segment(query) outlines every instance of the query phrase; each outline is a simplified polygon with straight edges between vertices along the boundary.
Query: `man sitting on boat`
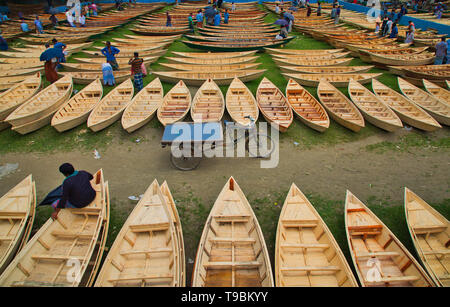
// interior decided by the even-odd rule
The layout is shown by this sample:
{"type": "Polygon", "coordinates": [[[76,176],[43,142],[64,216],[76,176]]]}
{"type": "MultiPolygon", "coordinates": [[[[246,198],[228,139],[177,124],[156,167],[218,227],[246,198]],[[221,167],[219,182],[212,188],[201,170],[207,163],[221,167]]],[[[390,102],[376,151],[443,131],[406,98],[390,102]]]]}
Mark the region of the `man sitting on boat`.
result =
{"type": "Polygon", "coordinates": [[[82,170],[80,171],[75,171],[74,167],[69,163],[64,163],[59,167],[59,171],[66,177],[62,184],[62,197],[54,201],[51,205],[55,211],[52,214],[51,218],[56,219],[59,212],[62,208],[82,208],[87,206],[96,198],[96,192],[92,187],[90,182],[93,178],[93,175],[88,172],[82,170]]]}

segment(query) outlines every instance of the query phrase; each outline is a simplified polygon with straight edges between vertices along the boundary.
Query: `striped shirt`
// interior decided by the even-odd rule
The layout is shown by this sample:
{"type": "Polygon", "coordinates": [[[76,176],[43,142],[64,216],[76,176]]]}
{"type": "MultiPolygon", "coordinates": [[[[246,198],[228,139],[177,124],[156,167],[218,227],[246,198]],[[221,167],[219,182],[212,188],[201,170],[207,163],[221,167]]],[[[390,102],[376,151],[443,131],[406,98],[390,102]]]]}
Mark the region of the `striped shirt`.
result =
{"type": "Polygon", "coordinates": [[[129,63],[131,66],[132,74],[142,73],[142,70],[141,65],[142,67],[143,59],[141,58],[132,58],[129,63]]]}

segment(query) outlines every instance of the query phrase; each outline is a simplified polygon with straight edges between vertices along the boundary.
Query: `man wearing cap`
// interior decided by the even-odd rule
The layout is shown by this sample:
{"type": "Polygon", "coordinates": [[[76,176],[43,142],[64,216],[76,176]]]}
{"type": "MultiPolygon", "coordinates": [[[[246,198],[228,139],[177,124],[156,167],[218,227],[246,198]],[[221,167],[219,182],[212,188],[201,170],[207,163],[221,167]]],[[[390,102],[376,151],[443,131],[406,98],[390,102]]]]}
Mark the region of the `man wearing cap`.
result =
{"type": "Polygon", "coordinates": [[[95,199],[96,193],[92,187],[90,182],[93,178],[93,175],[85,171],[75,171],[74,167],[69,163],[64,163],[59,167],[59,171],[66,177],[63,182],[62,187],[62,197],[51,204],[55,211],[51,214],[53,219],[57,219],[57,216],[60,210],[64,208],[82,208],[87,206],[95,199]]]}

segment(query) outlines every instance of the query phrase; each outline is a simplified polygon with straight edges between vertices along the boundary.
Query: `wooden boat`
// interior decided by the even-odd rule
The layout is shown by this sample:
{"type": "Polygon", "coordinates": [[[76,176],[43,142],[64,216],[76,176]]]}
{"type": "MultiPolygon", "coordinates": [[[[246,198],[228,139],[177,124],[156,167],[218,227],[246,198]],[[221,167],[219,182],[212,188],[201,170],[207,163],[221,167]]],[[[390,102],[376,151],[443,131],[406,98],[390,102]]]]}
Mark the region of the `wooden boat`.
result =
{"type": "Polygon", "coordinates": [[[16,76],[0,77],[0,91],[5,90],[12,88],[15,84],[19,83],[27,79],[28,79],[29,76],[25,75],[19,75],[21,76],[16,76]]]}
{"type": "Polygon", "coordinates": [[[156,180],[154,180],[129,216],[115,240],[103,265],[95,284],[96,287],[104,286],[182,286],[180,278],[180,252],[178,248],[178,238],[170,211],[171,209],[166,201],[156,180]]]}
{"type": "Polygon", "coordinates": [[[182,64],[162,63],[158,64],[162,66],[171,70],[180,71],[190,71],[202,69],[206,71],[229,71],[255,69],[261,64],[259,63],[255,63],[235,64],[211,65],[205,64],[207,65],[195,64],[182,64]]]}
{"type": "Polygon", "coordinates": [[[181,287],[185,287],[186,281],[186,271],[185,252],[183,234],[181,221],[178,212],[176,205],[166,181],[164,181],[160,188],[165,200],[169,207],[169,209],[175,228],[178,246],[178,255],[177,259],[179,262],[179,284],[181,287]]]}
{"type": "Polygon", "coordinates": [[[450,105],[450,91],[447,90],[439,86],[434,83],[427,80],[423,79],[423,84],[428,93],[434,97],[434,98],[438,99],[444,103],[450,105]]]}
{"type": "MultiPolygon", "coordinates": [[[[91,32],[91,34],[79,36],[68,36],[58,37],[58,41],[62,43],[68,44],[83,43],[87,41],[93,35],[91,32]]],[[[21,37],[20,39],[24,41],[29,44],[41,44],[50,43],[55,36],[37,37],[32,37],[28,36],[30,37],[21,37]]]]}
{"type": "MultiPolygon", "coordinates": [[[[158,57],[163,55],[167,52],[166,51],[165,49],[158,48],[158,49],[143,51],[139,51],[139,56],[142,57],[158,57]]],[[[116,59],[125,58],[129,59],[133,57],[134,57],[134,51],[127,51],[125,50],[116,55],[116,59]]],[[[102,58],[104,61],[104,57],[103,54],[99,51],[82,50],[84,51],[82,52],[87,54],[92,58],[96,57],[98,58],[102,58]]]]}
{"type": "Polygon", "coordinates": [[[357,108],[346,96],[330,83],[322,79],[319,83],[317,90],[317,94],[321,103],[325,108],[330,116],[338,123],[343,126],[355,132],[357,132],[365,126],[364,119],[363,117],[357,108]]]}
{"type": "Polygon", "coordinates": [[[147,41],[145,42],[152,41],[156,41],[164,39],[169,39],[173,41],[181,37],[182,35],[161,36],[152,36],[138,35],[134,35],[124,34],[124,37],[141,41],[147,41]]]}
{"type": "Polygon", "coordinates": [[[87,127],[96,132],[101,130],[109,126],[120,118],[124,110],[131,101],[133,97],[134,91],[134,87],[131,79],[127,79],[127,80],[118,85],[103,98],[101,100],[94,108],[90,114],[87,120],[87,127]]]}
{"type": "MultiPolygon", "coordinates": [[[[13,70],[15,68],[11,67],[7,70],[0,70],[0,77],[16,76],[25,75],[29,76],[30,75],[34,75],[43,71],[44,70],[42,67],[38,67],[21,69],[17,69],[13,70]]],[[[3,68],[2,64],[1,66],[0,64],[0,68],[3,68]]]]}
{"type": "Polygon", "coordinates": [[[327,113],[321,104],[311,94],[295,81],[293,79],[289,79],[286,88],[286,96],[287,100],[293,111],[302,122],[309,127],[315,130],[320,132],[324,132],[329,126],[330,122],[327,113]]]}
{"type": "Polygon", "coordinates": [[[286,59],[282,58],[272,58],[275,63],[279,66],[293,66],[291,65],[300,66],[345,66],[349,65],[353,58],[344,58],[330,59],[326,60],[320,59],[320,56],[318,57],[311,56],[310,58],[290,58],[286,59]]]}
{"type": "Polygon", "coordinates": [[[0,228],[1,232],[0,259],[0,275],[7,267],[14,257],[28,240],[34,220],[36,203],[36,194],[35,183],[32,178],[31,174],[0,198],[0,228]]]}
{"type": "Polygon", "coordinates": [[[433,64],[435,56],[432,53],[426,52],[420,54],[392,55],[384,55],[372,53],[367,50],[367,54],[369,55],[372,62],[381,64],[386,65],[398,65],[411,66],[422,65],[433,64]]]}
{"type": "Polygon", "coordinates": [[[267,47],[277,47],[286,44],[290,41],[296,37],[294,36],[283,39],[274,39],[270,41],[255,42],[255,43],[250,42],[228,41],[216,42],[204,41],[206,42],[198,41],[181,41],[190,48],[199,49],[213,51],[239,51],[262,50],[267,47]]]}
{"type": "MultiPolygon", "coordinates": [[[[84,71],[76,72],[78,71],[68,72],[62,72],[58,71],[58,76],[62,77],[71,76],[75,84],[89,84],[96,80],[96,79],[100,79],[104,85],[103,75],[102,71],[84,71]]],[[[114,74],[115,83],[117,84],[122,82],[130,78],[131,74],[130,70],[125,71],[115,71],[114,74]]]]}
{"type": "Polygon", "coordinates": [[[17,255],[0,277],[0,285],[4,287],[11,286],[70,286],[77,287],[83,277],[96,245],[102,225],[106,203],[105,199],[107,194],[102,170],[98,170],[90,184],[96,192],[96,197],[92,203],[82,209],[67,209],[61,210],[56,221],[50,218],[46,222],[17,255]],[[70,273],[74,266],[67,266],[68,260],[79,261],[79,275],[70,273]]]}
{"type": "Polygon", "coordinates": [[[447,104],[437,99],[431,95],[401,78],[397,76],[398,80],[398,84],[401,91],[406,97],[427,111],[431,115],[440,123],[445,125],[450,126],[450,105],[447,104]]]}
{"type": "Polygon", "coordinates": [[[239,77],[243,82],[247,82],[258,78],[262,76],[266,70],[265,69],[253,70],[246,70],[224,71],[211,71],[209,72],[201,70],[201,66],[199,69],[194,71],[153,71],[152,73],[163,81],[170,83],[176,83],[180,80],[182,80],[188,85],[196,86],[200,86],[208,79],[214,79],[217,85],[229,85],[235,77],[239,77]]]}
{"type": "Polygon", "coordinates": [[[372,88],[376,96],[386,103],[399,117],[402,121],[409,125],[425,131],[434,131],[442,127],[435,119],[409,99],[375,79],[372,79],[372,88]]]}
{"type": "Polygon", "coordinates": [[[433,282],[411,254],[381,220],[377,217],[358,199],[347,189],[345,205],[345,225],[350,253],[360,282],[363,287],[378,286],[401,286],[405,287],[410,286],[418,287],[429,286],[433,286],[433,282]]]}
{"type": "MultiPolygon", "coordinates": [[[[105,58],[95,57],[97,58],[73,58],[79,62],[100,65],[101,68],[101,64],[105,63],[105,58]]],[[[125,69],[130,69],[130,65],[128,64],[129,60],[129,58],[116,58],[116,60],[119,66],[119,70],[123,68],[124,70],[125,68],[120,66],[124,66],[127,68],[125,69]]],[[[152,56],[148,57],[142,57],[143,61],[147,63],[151,63],[155,62],[158,58],[158,56],[152,56]]],[[[79,64],[77,63],[69,63],[72,64],[79,64]]],[[[70,64],[68,63],[63,63],[66,64],[70,64]]]]}
{"type": "Polygon", "coordinates": [[[293,182],[286,198],[279,218],[276,237],[275,258],[275,279],[277,287],[358,287],[357,282],[338,244],[330,231],[318,213],[297,186],[293,182]]]}
{"type": "Polygon", "coordinates": [[[165,126],[168,124],[172,124],[183,119],[187,114],[191,106],[192,97],[189,90],[185,84],[181,79],[164,97],[162,105],[158,108],[157,113],[158,120],[165,126]]]}
{"type": "Polygon", "coordinates": [[[279,67],[282,72],[293,73],[321,74],[347,74],[363,73],[369,71],[374,66],[281,66],[279,67]]]}
{"type": "Polygon", "coordinates": [[[51,121],[51,124],[59,133],[73,128],[87,121],[88,116],[95,106],[101,101],[103,94],[103,87],[99,79],[97,79],[85,87],[65,103],[61,107],[54,115],[51,121]]]}
{"type": "Polygon", "coordinates": [[[220,89],[216,83],[211,79],[207,79],[197,91],[197,92],[192,100],[192,105],[190,110],[192,118],[194,122],[219,122],[223,116],[224,111],[225,107],[225,101],[222,93],[220,89]]]}
{"type": "Polygon", "coordinates": [[[40,58],[0,58],[0,64],[1,62],[0,68],[4,69],[6,70],[11,68],[16,69],[22,69],[31,68],[42,67],[43,69],[44,64],[43,62],[38,59],[40,58]]]}
{"type": "MultiPolygon", "coordinates": [[[[139,54],[147,54],[147,53],[161,50],[168,44],[166,43],[161,43],[155,44],[153,43],[151,47],[147,44],[143,45],[139,45],[125,44],[125,46],[121,46],[123,45],[119,44],[114,44],[116,47],[120,49],[120,53],[115,56],[121,56],[119,55],[123,52],[125,54],[130,54],[135,52],[139,52],[139,54]]],[[[102,46],[95,46],[94,49],[101,51],[104,47],[102,46]]]]}
{"type": "Polygon", "coordinates": [[[277,128],[280,132],[285,132],[292,123],[293,119],[293,114],[290,106],[286,98],[278,87],[277,87],[270,81],[265,77],[261,81],[257,89],[256,98],[259,108],[262,114],[267,121],[272,124],[275,124],[277,128]]]}
{"type": "Polygon", "coordinates": [[[350,73],[338,74],[310,74],[306,73],[302,74],[298,73],[282,73],[286,79],[292,78],[300,84],[304,86],[314,87],[318,86],[319,82],[322,80],[329,82],[337,87],[347,87],[351,79],[355,80],[362,84],[369,83],[373,78],[377,78],[383,74],[381,73],[360,73],[354,74],[350,73]]]}
{"type": "Polygon", "coordinates": [[[129,105],[125,109],[121,120],[122,126],[126,131],[130,133],[140,128],[149,122],[153,118],[156,113],[158,108],[162,105],[164,94],[163,88],[159,78],[156,78],[135,95],[135,96],[129,105]]]}
{"type": "Polygon", "coordinates": [[[150,36],[161,35],[166,36],[171,35],[175,35],[182,34],[186,33],[190,31],[188,27],[173,27],[157,26],[139,27],[135,26],[134,28],[130,28],[131,31],[137,34],[144,35],[152,35],[150,36]]]}
{"type": "MultiPolygon", "coordinates": [[[[102,64],[104,63],[61,63],[61,64],[65,71],[81,72],[88,71],[94,71],[101,72],[102,70],[102,64]]],[[[119,65],[119,71],[130,71],[131,67],[130,65],[119,65]]],[[[153,62],[151,61],[144,61],[143,64],[147,67],[153,62]]]]}
{"type": "Polygon", "coordinates": [[[306,50],[290,49],[270,48],[265,48],[266,51],[270,54],[277,54],[298,55],[310,55],[315,54],[313,55],[322,54],[330,54],[343,52],[343,49],[326,49],[306,50]]]}
{"type": "Polygon", "coordinates": [[[226,58],[237,58],[253,56],[255,55],[256,51],[234,52],[175,52],[173,51],[170,53],[178,57],[191,58],[207,59],[226,58]]]}
{"type": "Polygon", "coordinates": [[[417,253],[423,265],[436,285],[439,286],[450,287],[450,274],[449,276],[450,262],[447,257],[450,253],[450,248],[448,243],[450,239],[450,224],[448,220],[417,195],[409,189],[405,187],[404,203],[406,219],[409,231],[417,253]]]}
{"type": "Polygon", "coordinates": [[[402,76],[406,76],[415,78],[420,79],[435,80],[443,81],[450,78],[450,64],[444,64],[440,65],[433,65],[411,66],[390,66],[389,69],[392,73],[402,76]]]}
{"type": "MultiPolygon", "coordinates": [[[[114,41],[112,43],[113,45],[117,43],[118,44],[124,45],[128,44],[135,45],[147,45],[147,47],[149,43],[162,44],[168,44],[173,42],[173,39],[167,39],[163,38],[152,40],[145,40],[126,38],[113,38],[114,41]]],[[[160,37],[155,37],[158,38],[160,37]]]]}
{"type": "Polygon", "coordinates": [[[359,56],[362,60],[366,62],[370,62],[371,60],[371,54],[375,54],[383,56],[398,55],[406,55],[419,54],[425,51],[429,47],[417,47],[415,48],[391,49],[377,50],[378,49],[363,50],[359,50],[359,56]]]}
{"type": "Polygon", "coordinates": [[[320,60],[324,60],[342,58],[346,57],[351,52],[340,52],[336,53],[324,53],[314,54],[316,53],[308,54],[272,54],[273,59],[274,58],[283,59],[303,59],[320,60]]]}
{"type": "Polygon", "coordinates": [[[0,94],[0,131],[1,129],[3,120],[10,114],[18,107],[35,95],[41,88],[42,84],[42,79],[40,73],[38,73],[21,82],[15,85],[8,90],[0,94]]]}
{"type": "Polygon", "coordinates": [[[247,126],[252,122],[245,116],[251,116],[256,123],[259,115],[259,111],[257,103],[255,98],[251,91],[248,88],[239,78],[235,77],[231,83],[227,91],[226,96],[226,108],[231,117],[233,121],[243,126],[247,126]]]}
{"type": "Polygon", "coordinates": [[[5,120],[14,127],[11,129],[21,134],[25,134],[36,130],[50,123],[53,114],[59,109],[61,105],[69,99],[72,93],[73,87],[72,77],[68,76],[58,80],[35,95],[13,111],[5,120]]]}
{"type": "Polygon", "coordinates": [[[270,261],[266,245],[259,224],[253,211],[244,194],[232,176],[226,184],[219,195],[208,217],[201,237],[193,270],[192,287],[213,287],[217,286],[234,287],[273,287],[274,285],[270,261]]]}
{"type": "Polygon", "coordinates": [[[399,117],[384,102],[365,87],[356,81],[351,79],[348,85],[348,93],[352,101],[359,109],[367,121],[376,126],[384,130],[391,132],[395,131],[403,127],[403,125],[399,117]]]}
{"type": "Polygon", "coordinates": [[[259,57],[257,56],[253,56],[251,57],[226,58],[199,59],[195,58],[183,58],[165,57],[166,61],[167,59],[169,63],[187,64],[190,65],[192,64],[203,65],[217,65],[215,66],[226,65],[238,64],[253,63],[259,57]]]}

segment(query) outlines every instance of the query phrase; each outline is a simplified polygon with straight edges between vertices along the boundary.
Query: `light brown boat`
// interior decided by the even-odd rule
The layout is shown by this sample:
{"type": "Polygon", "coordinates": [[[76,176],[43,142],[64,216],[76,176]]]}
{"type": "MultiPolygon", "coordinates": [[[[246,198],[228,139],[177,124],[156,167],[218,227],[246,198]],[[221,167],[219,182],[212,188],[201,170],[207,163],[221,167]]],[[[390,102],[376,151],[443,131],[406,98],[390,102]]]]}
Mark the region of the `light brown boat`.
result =
{"type": "Polygon", "coordinates": [[[376,96],[386,103],[391,109],[393,109],[402,121],[409,125],[425,131],[434,131],[442,127],[436,120],[420,107],[415,104],[415,103],[399,93],[383,84],[376,79],[372,79],[372,88],[376,96]]]}
{"type": "Polygon", "coordinates": [[[301,59],[291,58],[287,59],[281,58],[272,58],[275,63],[279,66],[345,66],[349,65],[353,58],[344,58],[330,59],[326,60],[314,58],[315,57],[311,57],[309,58],[301,59]]]}
{"type": "Polygon", "coordinates": [[[276,126],[280,132],[285,132],[292,123],[293,119],[293,113],[291,108],[286,98],[278,87],[275,86],[271,81],[264,77],[261,81],[257,89],[256,98],[261,113],[268,122],[276,125],[276,126]]]}
{"type": "Polygon", "coordinates": [[[317,90],[317,94],[321,103],[325,108],[329,114],[336,122],[345,127],[355,132],[357,132],[365,126],[364,119],[363,117],[355,105],[341,92],[327,81],[321,80],[319,83],[317,90]]]}
{"type": "Polygon", "coordinates": [[[212,287],[216,286],[229,287],[273,287],[274,283],[271,266],[264,238],[255,215],[244,194],[232,176],[223,188],[211,210],[201,237],[193,270],[192,287],[212,287]]]}
{"type": "Polygon", "coordinates": [[[358,199],[347,189],[345,205],[345,227],[351,256],[360,282],[363,287],[383,286],[386,287],[392,286],[413,287],[429,287],[435,285],[420,265],[404,246],[381,220],[373,213],[358,199]]]}
{"type": "Polygon", "coordinates": [[[280,66],[280,71],[288,73],[298,73],[319,74],[347,74],[363,73],[369,71],[374,66],[280,66]]]}
{"type": "Polygon", "coordinates": [[[362,84],[370,83],[371,79],[380,77],[383,73],[350,73],[336,74],[338,73],[330,74],[325,73],[323,74],[315,74],[303,73],[305,74],[297,73],[282,73],[286,79],[293,79],[303,86],[314,87],[318,86],[319,82],[322,80],[326,81],[337,87],[347,87],[351,79],[355,80],[362,84]]]}
{"type": "Polygon", "coordinates": [[[200,66],[199,69],[194,71],[153,71],[152,73],[163,81],[170,83],[176,83],[180,80],[182,80],[188,85],[196,86],[200,87],[207,79],[211,79],[215,80],[215,83],[219,85],[229,85],[235,77],[239,77],[243,82],[246,82],[254,80],[262,76],[266,70],[264,69],[245,70],[223,71],[204,71],[200,66]]]}
{"type": "Polygon", "coordinates": [[[226,108],[232,119],[237,123],[243,126],[248,126],[252,121],[248,118],[244,118],[247,116],[251,116],[255,122],[258,120],[259,112],[258,106],[255,98],[251,91],[248,88],[239,78],[235,77],[231,83],[227,91],[226,96],[226,108]]]}
{"type": "Polygon", "coordinates": [[[211,58],[207,59],[197,58],[184,58],[164,57],[170,63],[186,64],[191,65],[191,64],[212,65],[217,65],[215,66],[223,65],[240,64],[249,63],[253,63],[259,57],[255,56],[247,57],[225,58],[211,58]]]}
{"type": "Polygon", "coordinates": [[[181,79],[164,97],[162,105],[158,108],[157,113],[158,120],[165,126],[168,124],[172,124],[183,119],[187,114],[190,109],[192,100],[190,92],[183,81],[181,79]]]}
{"type": "Polygon", "coordinates": [[[450,105],[450,91],[439,86],[432,82],[425,79],[423,79],[423,84],[428,93],[434,97],[435,98],[440,100],[448,105],[450,105]]]}
{"type": "Polygon", "coordinates": [[[289,79],[286,88],[286,96],[287,100],[291,107],[293,111],[302,122],[309,127],[315,130],[320,132],[324,132],[328,128],[330,123],[329,118],[327,113],[321,104],[305,89],[293,79],[289,79]]]}
{"type": "Polygon", "coordinates": [[[196,71],[204,69],[206,71],[223,71],[246,70],[251,70],[256,69],[261,63],[256,63],[234,64],[224,64],[220,65],[210,64],[182,64],[162,63],[158,64],[170,70],[183,71],[196,71]]]}
{"type": "Polygon", "coordinates": [[[327,54],[338,53],[343,52],[344,49],[323,49],[307,50],[289,49],[269,48],[264,48],[264,50],[268,51],[269,54],[283,54],[302,55],[323,54],[327,54]]]}
{"type": "Polygon", "coordinates": [[[318,213],[297,186],[293,183],[289,191],[280,214],[277,230],[275,253],[275,278],[277,287],[358,287],[357,282],[338,244],[330,231],[318,213]]]}
{"type": "Polygon", "coordinates": [[[437,286],[450,287],[450,261],[448,257],[450,253],[450,248],[449,244],[450,238],[450,224],[448,220],[417,195],[409,189],[405,187],[404,203],[406,220],[413,243],[423,265],[437,286]]]}
{"type": "Polygon", "coordinates": [[[225,100],[223,95],[220,89],[216,83],[211,79],[207,79],[197,91],[193,99],[190,111],[191,117],[194,122],[219,122],[223,116],[225,107],[225,100]]]}
{"type": "Polygon", "coordinates": [[[127,132],[131,133],[148,123],[154,116],[157,112],[157,109],[162,105],[164,94],[163,88],[159,78],[156,78],[135,95],[135,96],[129,105],[125,109],[121,120],[122,126],[127,132]]]}

